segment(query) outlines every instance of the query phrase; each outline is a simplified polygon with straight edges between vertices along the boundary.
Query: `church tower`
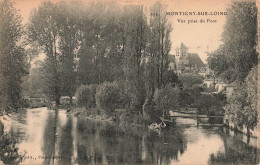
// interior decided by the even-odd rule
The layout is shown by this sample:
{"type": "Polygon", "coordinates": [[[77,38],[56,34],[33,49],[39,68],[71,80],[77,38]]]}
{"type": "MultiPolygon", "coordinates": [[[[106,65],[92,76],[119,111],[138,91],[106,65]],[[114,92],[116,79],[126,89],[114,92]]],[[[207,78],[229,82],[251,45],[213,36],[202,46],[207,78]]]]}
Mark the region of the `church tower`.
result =
{"type": "Polygon", "coordinates": [[[180,62],[184,62],[184,64],[186,64],[188,52],[188,48],[182,43],[181,42],[180,48],[178,47],[174,50],[176,50],[176,53],[175,58],[178,59],[176,60],[180,62]]]}
{"type": "Polygon", "coordinates": [[[181,41],[181,43],[180,47],[178,47],[175,49],[176,51],[175,57],[176,61],[177,74],[179,75],[184,71],[186,63],[187,65],[188,63],[188,59],[187,61],[188,53],[188,49],[181,41]]]}
{"type": "Polygon", "coordinates": [[[188,52],[188,48],[182,43],[181,42],[180,46],[175,49],[174,61],[175,71],[178,75],[180,75],[184,73],[197,73],[201,75],[205,75],[205,65],[197,53],[190,53],[188,52]]]}

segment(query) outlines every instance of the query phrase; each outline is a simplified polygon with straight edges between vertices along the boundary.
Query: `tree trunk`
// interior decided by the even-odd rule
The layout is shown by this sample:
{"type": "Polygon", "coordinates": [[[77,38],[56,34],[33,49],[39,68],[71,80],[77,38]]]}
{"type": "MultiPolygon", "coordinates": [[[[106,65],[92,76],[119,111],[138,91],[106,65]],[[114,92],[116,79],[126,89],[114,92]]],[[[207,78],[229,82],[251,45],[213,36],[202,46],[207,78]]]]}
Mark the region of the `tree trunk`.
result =
{"type": "Polygon", "coordinates": [[[57,108],[60,104],[60,102],[59,97],[56,97],[55,100],[56,106],[57,108]]]}
{"type": "Polygon", "coordinates": [[[69,96],[70,102],[70,106],[74,105],[73,104],[72,96],[69,96]]]}
{"type": "Polygon", "coordinates": [[[250,137],[250,130],[248,126],[247,129],[247,136],[250,137]]]}

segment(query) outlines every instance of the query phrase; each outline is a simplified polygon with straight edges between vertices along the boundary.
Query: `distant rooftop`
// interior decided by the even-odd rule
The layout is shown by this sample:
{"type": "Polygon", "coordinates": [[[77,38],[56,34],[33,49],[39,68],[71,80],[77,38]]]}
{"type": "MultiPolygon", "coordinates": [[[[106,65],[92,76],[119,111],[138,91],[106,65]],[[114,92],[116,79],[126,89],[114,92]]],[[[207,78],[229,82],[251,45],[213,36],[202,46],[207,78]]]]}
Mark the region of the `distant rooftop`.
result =
{"type": "Polygon", "coordinates": [[[180,49],[188,49],[181,41],[181,44],[180,49]]]}
{"type": "Polygon", "coordinates": [[[176,49],[188,49],[181,41],[180,47],[177,46],[176,49]]]}
{"type": "Polygon", "coordinates": [[[205,67],[205,65],[202,61],[198,54],[196,53],[188,53],[188,57],[187,58],[189,62],[190,63],[186,65],[189,67],[196,67],[194,66],[201,67],[205,67]]]}

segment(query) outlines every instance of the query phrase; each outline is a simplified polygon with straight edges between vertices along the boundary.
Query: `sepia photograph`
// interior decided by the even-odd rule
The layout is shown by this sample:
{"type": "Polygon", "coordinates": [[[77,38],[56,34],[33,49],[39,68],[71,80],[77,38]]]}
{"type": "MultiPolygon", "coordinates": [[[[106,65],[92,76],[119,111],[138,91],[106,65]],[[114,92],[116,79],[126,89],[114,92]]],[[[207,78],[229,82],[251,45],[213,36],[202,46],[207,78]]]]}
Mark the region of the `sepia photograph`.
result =
{"type": "Polygon", "coordinates": [[[258,78],[258,59],[260,59],[258,41],[260,22],[260,0],[91,0],[0,0],[0,164],[7,165],[146,165],[200,165],[245,164],[256,165],[260,163],[260,132],[258,111],[260,107],[257,97],[260,93],[258,78]]]}

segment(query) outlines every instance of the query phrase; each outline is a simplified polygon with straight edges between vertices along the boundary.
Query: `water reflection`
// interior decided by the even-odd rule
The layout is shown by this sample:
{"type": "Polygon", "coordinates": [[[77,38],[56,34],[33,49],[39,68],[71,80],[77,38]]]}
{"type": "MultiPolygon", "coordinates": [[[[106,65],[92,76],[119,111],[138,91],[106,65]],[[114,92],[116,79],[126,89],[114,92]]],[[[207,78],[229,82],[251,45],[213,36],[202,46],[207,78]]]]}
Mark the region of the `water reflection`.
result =
{"type": "Polygon", "coordinates": [[[40,108],[36,109],[30,109],[12,117],[9,130],[11,137],[17,139],[19,152],[25,151],[26,155],[21,164],[117,164],[159,164],[166,165],[171,164],[196,163],[203,164],[207,163],[212,164],[217,163],[248,163],[255,164],[260,160],[257,156],[259,151],[255,147],[244,142],[239,138],[231,136],[220,128],[211,126],[207,127],[204,126],[196,127],[196,122],[190,119],[183,119],[177,120],[177,125],[169,128],[162,131],[160,135],[155,132],[150,132],[145,128],[134,126],[123,127],[107,122],[89,120],[87,119],[83,120],[70,115],[66,115],[65,111],[49,111],[45,108],[40,108]]]}
{"type": "Polygon", "coordinates": [[[254,147],[246,144],[247,143],[241,143],[237,138],[228,136],[222,136],[221,138],[224,144],[224,151],[222,152],[212,153],[210,156],[209,164],[216,164],[223,163],[227,164],[230,163],[234,164],[234,163],[238,162],[241,164],[249,164],[249,162],[252,163],[257,164],[258,161],[259,163],[259,151],[256,150],[258,149],[254,147]]]}

